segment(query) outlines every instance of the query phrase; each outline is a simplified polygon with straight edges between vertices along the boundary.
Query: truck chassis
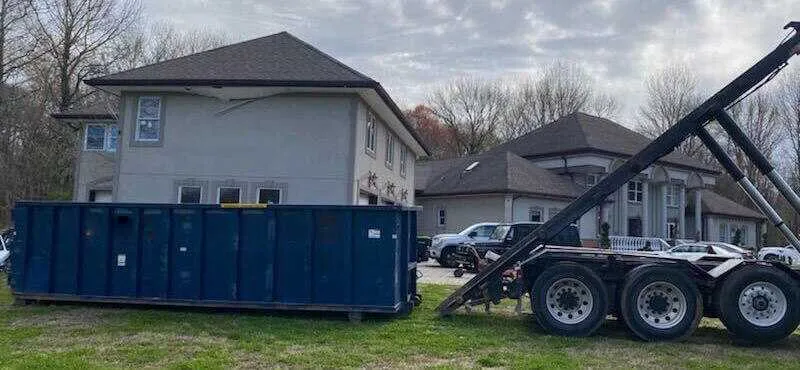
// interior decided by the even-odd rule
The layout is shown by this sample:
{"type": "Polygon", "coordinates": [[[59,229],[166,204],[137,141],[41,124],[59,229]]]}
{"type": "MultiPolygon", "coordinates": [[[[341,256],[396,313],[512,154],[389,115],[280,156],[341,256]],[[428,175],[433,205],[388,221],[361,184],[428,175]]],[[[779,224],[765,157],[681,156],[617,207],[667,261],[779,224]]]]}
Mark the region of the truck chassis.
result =
{"type": "Polygon", "coordinates": [[[442,316],[451,315],[458,307],[496,304],[503,298],[521,299],[529,292],[535,318],[545,331],[560,335],[585,336],[594,333],[609,314],[615,315],[638,337],[646,341],[677,340],[690,336],[703,316],[718,317],[738,343],[763,344],[785,338],[800,325],[800,274],[779,263],[708,256],[694,260],[679,259],[647,252],[615,252],[592,248],[560,247],[546,246],[559,232],[605,199],[639,173],[670,152],[692,135],[698,136],[723,167],[791,244],[800,250],[800,241],[788,228],[778,214],[708,132],[704,126],[712,121],[718,122],[736,144],[800,214],[800,199],[725,111],[774,77],[793,55],[800,53],[800,22],[791,22],[783,28],[795,30],[779,46],[703,103],[552,218],[509,249],[496,261],[485,268],[441,303],[437,309],[442,316]]]}

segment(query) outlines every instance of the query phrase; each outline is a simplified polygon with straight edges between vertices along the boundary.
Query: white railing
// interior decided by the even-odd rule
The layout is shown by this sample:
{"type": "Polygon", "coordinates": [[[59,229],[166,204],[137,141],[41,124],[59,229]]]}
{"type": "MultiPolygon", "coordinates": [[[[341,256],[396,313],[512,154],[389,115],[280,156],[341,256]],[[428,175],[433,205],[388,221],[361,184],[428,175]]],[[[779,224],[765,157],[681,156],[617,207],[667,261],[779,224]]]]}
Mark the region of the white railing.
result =
{"type": "Polygon", "coordinates": [[[637,251],[647,249],[654,251],[661,251],[669,249],[670,245],[664,240],[660,238],[650,237],[615,236],[609,236],[612,250],[625,251],[637,251]]]}

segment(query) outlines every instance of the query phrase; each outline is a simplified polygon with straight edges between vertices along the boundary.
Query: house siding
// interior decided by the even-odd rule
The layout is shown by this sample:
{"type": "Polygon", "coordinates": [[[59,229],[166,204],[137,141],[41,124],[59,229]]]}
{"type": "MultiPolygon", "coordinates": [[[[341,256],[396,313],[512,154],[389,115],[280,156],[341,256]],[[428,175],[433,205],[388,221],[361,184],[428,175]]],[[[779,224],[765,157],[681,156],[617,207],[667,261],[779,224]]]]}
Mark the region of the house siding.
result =
{"type": "Polygon", "coordinates": [[[505,216],[504,195],[486,195],[484,196],[471,196],[432,198],[422,197],[417,198],[418,205],[422,206],[422,213],[418,220],[418,234],[431,236],[442,233],[456,233],[477,222],[505,222],[505,216]],[[447,223],[443,226],[438,226],[438,209],[446,209],[447,223]]]}
{"type": "Polygon", "coordinates": [[[203,190],[202,202],[215,204],[217,186],[241,186],[242,202],[254,203],[258,184],[271,184],[284,190],[282,202],[290,204],[352,204],[352,182],[349,178],[353,123],[351,111],[352,94],[287,94],[258,99],[245,104],[186,94],[123,93],[120,138],[131,138],[136,117],[137,97],[145,95],[158,95],[162,97],[162,120],[163,132],[160,145],[151,147],[131,146],[130,140],[120,140],[120,158],[114,200],[120,202],[141,202],[172,203],[177,201],[177,183],[192,181],[208,184],[203,190]]]}
{"type": "Polygon", "coordinates": [[[384,200],[407,205],[414,205],[415,156],[406,143],[402,142],[397,134],[386,125],[384,119],[379,119],[377,123],[376,148],[373,154],[366,153],[366,130],[369,107],[363,100],[355,98],[356,123],[355,128],[355,155],[353,199],[358,199],[360,193],[366,193],[378,196],[384,200]],[[385,165],[386,157],[386,136],[388,132],[395,136],[394,153],[394,163],[390,169],[385,165]],[[405,177],[400,175],[400,157],[401,149],[404,145],[407,149],[407,165],[405,177]],[[396,189],[394,194],[387,192],[386,186],[389,182],[394,184],[396,189]],[[374,185],[370,183],[368,178],[371,172],[377,177],[374,185]],[[405,189],[407,195],[405,200],[400,196],[405,189]]]}
{"type": "Polygon", "coordinates": [[[732,235],[731,228],[746,228],[746,234],[742,241],[743,245],[751,247],[757,247],[761,231],[759,223],[749,219],[737,218],[718,215],[707,215],[703,217],[706,219],[707,231],[706,240],[719,241],[730,243],[732,242],[732,235]],[[722,224],[726,224],[727,234],[723,241],[720,237],[720,229],[722,224]]]}
{"type": "MultiPolygon", "coordinates": [[[[570,201],[564,201],[540,198],[524,197],[519,197],[514,199],[513,206],[513,221],[530,221],[529,214],[531,208],[538,207],[543,210],[543,215],[542,222],[551,219],[550,210],[555,209],[563,210],[566,206],[570,204],[570,201]]],[[[592,208],[578,220],[579,230],[581,239],[596,239],[597,235],[597,208],[592,208]]]]}
{"type": "Polygon", "coordinates": [[[86,123],[82,123],[81,128],[78,133],[77,155],[75,167],[75,176],[73,196],[73,200],[79,202],[84,202],[88,201],[89,190],[113,190],[113,177],[116,171],[117,152],[88,151],[84,150],[86,123]]]}

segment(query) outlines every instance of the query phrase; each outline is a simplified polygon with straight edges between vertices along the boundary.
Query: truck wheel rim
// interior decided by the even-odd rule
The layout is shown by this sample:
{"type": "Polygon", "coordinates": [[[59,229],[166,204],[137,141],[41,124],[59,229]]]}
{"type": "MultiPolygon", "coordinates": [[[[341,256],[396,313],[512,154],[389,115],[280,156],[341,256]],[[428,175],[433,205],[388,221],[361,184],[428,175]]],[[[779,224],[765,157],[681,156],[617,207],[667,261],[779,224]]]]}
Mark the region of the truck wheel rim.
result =
{"type": "Polygon", "coordinates": [[[771,326],[782,320],[786,313],[787,307],[786,297],[781,289],[772,283],[764,281],[761,281],[752,283],[743,289],[739,296],[739,310],[742,315],[747,321],[756,326],[763,327],[771,326]]]}
{"type": "Polygon", "coordinates": [[[645,286],[639,293],[637,297],[637,310],[640,318],[650,326],[660,329],[669,329],[679,324],[683,319],[687,311],[687,301],[685,295],[678,287],[671,283],[663,281],[656,281],[645,286]]]}
{"type": "Polygon", "coordinates": [[[572,278],[562,278],[551,284],[546,293],[546,303],[549,314],[556,320],[562,323],[569,324],[576,324],[585,320],[589,315],[593,307],[593,296],[587,285],[579,280],[572,278]]]}

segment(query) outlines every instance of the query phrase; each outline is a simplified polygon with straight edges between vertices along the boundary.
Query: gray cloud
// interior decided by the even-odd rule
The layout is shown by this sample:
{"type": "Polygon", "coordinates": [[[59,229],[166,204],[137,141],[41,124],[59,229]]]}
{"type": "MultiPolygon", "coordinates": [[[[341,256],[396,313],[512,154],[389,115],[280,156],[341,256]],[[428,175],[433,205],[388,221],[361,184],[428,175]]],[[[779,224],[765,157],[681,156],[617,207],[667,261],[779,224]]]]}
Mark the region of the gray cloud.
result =
{"type": "Polygon", "coordinates": [[[506,78],[532,72],[556,59],[578,62],[589,70],[600,87],[620,100],[624,108],[621,121],[630,125],[644,95],[644,77],[669,63],[680,62],[694,67],[707,90],[711,92],[743,70],[776,44],[783,35],[780,29],[789,19],[789,14],[800,14],[800,2],[793,0],[752,1],[672,0],[517,1],[513,0],[466,1],[456,0],[302,0],[284,1],[228,0],[144,0],[147,15],[154,20],[171,22],[180,27],[219,30],[238,39],[248,39],[286,30],[311,43],[382,83],[403,106],[425,101],[425,95],[438,85],[456,77],[468,74],[491,78],[506,78]]]}

